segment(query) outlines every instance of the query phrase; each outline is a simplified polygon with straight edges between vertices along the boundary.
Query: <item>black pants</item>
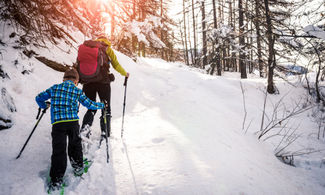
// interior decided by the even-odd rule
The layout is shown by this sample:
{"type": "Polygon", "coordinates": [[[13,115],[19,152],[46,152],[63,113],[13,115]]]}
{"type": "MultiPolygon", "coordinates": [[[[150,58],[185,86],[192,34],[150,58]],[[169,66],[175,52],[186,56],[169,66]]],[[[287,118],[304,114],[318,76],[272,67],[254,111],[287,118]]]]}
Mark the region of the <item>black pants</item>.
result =
{"type": "Polygon", "coordinates": [[[52,125],[52,154],[51,163],[50,176],[52,181],[55,182],[63,178],[67,165],[67,156],[66,152],[67,140],[68,135],[68,154],[71,164],[73,168],[83,167],[83,155],[82,150],[81,139],[79,135],[79,125],[78,121],[73,121],[69,122],[63,122],[52,125]]]}
{"type": "MultiPolygon", "coordinates": [[[[100,100],[103,101],[105,100],[108,104],[107,105],[107,114],[110,115],[106,118],[110,120],[111,108],[110,104],[111,94],[111,90],[110,83],[89,83],[83,85],[83,90],[86,96],[90,99],[94,101],[96,101],[96,97],[97,93],[98,93],[100,100]]],[[[94,115],[95,115],[97,110],[88,110],[85,115],[83,119],[82,125],[82,129],[86,125],[92,126],[92,124],[94,119],[94,115]]],[[[104,127],[102,123],[103,119],[103,112],[102,110],[101,125],[101,130],[104,131],[104,127]]],[[[110,128],[108,128],[108,131],[109,131],[110,128]]],[[[108,132],[108,134],[109,135],[110,132],[108,132]]]]}

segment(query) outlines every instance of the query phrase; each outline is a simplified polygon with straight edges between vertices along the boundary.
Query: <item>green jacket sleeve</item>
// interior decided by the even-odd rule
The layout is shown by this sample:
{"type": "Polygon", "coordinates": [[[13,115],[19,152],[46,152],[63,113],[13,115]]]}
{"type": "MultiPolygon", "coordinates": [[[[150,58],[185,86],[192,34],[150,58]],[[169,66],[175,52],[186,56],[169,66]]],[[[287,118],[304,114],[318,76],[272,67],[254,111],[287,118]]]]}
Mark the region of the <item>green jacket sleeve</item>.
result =
{"type": "Polygon", "coordinates": [[[105,43],[108,47],[107,46],[106,54],[107,54],[111,61],[111,63],[114,69],[118,72],[123,76],[126,76],[127,74],[127,73],[119,63],[115,54],[114,53],[114,52],[111,47],[111,43],[105,38],[100,38],[95,41],[99,41],[105,43]]]}
{"type": "Polygon", "coordinates": [[[112,47],[107,47],[107,48],[106,52],[109,57],[111,61],[111,63],[114,69],[118,72],[123,76],[126,76],[127,74],[125,70],[123,68],[119,63],[115,54],[114,55],[114,51],[110,48],[112,47]]]}

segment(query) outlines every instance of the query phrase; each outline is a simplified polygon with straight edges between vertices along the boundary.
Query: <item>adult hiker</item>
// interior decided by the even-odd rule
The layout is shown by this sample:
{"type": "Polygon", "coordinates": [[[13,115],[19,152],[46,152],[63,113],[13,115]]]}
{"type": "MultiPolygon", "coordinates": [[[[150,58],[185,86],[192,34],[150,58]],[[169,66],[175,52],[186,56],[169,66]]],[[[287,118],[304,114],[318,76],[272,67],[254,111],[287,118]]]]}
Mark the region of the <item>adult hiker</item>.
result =
{"type": "MultiPolygon", "coordinates": [[[[95,40],[90,40],[86,41],[80,46],[78,51],[77,68],[81,78],[81,82],[79,82],[83,84],[83,90],[86,96],[92,100],[96,102],[96,96],[98,93],[101,102],[105,102],[105,107],[107,112],[106,116],[103,116],[103,110],[100,118],[101,134],[102,137],[105,137],[105,132],[104,117],[106,117],[106,121],[110,121],[111,115],[111,107],[110,103],[111,95],[111,91],[110,82],[114,81],[114,75],[109,73],[110,63],[113,68],[123,76],[129,77],[129,73],[125,71],[119,63],[115,54],[111,47],[111,44],[106,36],[100,36],[95,40]]],[[[91,128],[96,110],[92,109],[88,109],[88,110],[84,116],[81,130],[82,134],[89,138],[91,132],[91,128]]],[[[110,136],[110,122],[107,122],[106,125],[108,137],[110,136]]]]}
{"type": "Polygon", "coordinates": [[[45,101],[51,98],[51,103],[52,143],[52,151],[50,175],[51,180],[49,184],[48,192],[55,190],[60,190],[63,184],[63,177],[65,173],[67,165],[67,156],[66,152],[67,138],[68,135],[68,154],[72,168],[73,167],[75,175],[80,176],[83,174],[83,157],[81,139],[79,135],[78,110],[79,110],[78,103],[79,102],[84,106],[92,110],[104,108],[104,104],[95,102],[86,97],[83,93],[82,90],[76,87],[79,80],[78,72],[74,69],[68,69],[64,74],[63,83],[54,85],[36,96],[36,101],[40,108],[44,109],[47,108],[45,101]]]}

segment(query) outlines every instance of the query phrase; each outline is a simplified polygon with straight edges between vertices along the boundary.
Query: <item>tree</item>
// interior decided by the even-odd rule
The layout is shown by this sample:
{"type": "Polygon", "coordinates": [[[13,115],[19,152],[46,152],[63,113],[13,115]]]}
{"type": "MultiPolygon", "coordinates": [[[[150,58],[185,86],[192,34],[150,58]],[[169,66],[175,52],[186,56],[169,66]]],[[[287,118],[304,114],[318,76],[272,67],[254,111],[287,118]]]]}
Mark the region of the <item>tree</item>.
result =
{"type": "Polygon", "coordinates": [[[206,31],[205,10],[205,4],[204,0],[201,1],[202,18],[202,33],[203,37],[202,35],[203,49],[202,47],[203,53],[203,67],[204,67],[208,64],[207,59],[207,40],[206,31]]]}
{"type": "Polygon", "coordinates": [[[245,63],[246,58],[245,51],[242,50],[245,50],[245,38],[243,34],[244,30],[244,17],[243,13],[242,0],[240,0],[238,1],[239,13],[239,43],[241,48],[239,51],[239,65],[241,74],[241,78],[243,79],[247,78],[246,67],[246,61],[245,63]]]}
{"type": "Polygon", "coordinates": [[[57,1],[51,0],[42,1],[38,0],[23,1],[16,0],[5,0],[0,3],[0,16],[2,20],[8,20],[25,32],[19,35],[21,38],[21,45],[27,45],[32,43],[38,45],[46,46],[45,40],[48,40],[57,45],[59,39],[65,39],[69,43],[76,40],[67,32],[74,27],[75,27],[83,33],[88,35],[93,27],[87,24],[87,20],[90,20],[90,16],[86,13],[83,17],[76,8],[76,7],[83,4],[83,2],[79,2],[73,5],[72,0],[57,1]]]}
{"type": "Polygon", "coordinates": [[[276,65],[274,49],[274,41],[272,29],[272,25],[271,18],[269,10],[269,2],[268,0],[264,0],[265,10],[265,14],[266,20],[267,30],[266,34],[268,42],[268,77],[267,92],[271,94],[272,94],[276,92],[275,87],[273,82],[274,70],[274,69],[276,65]]]}
{"type": "MultiPolygon", "coordinates": [[[[217,67],[217,75],[221,76],[222,69],[220,59],[219,48],[217,47],[218,43],[218,40],[213,34],[210,38],[210,39],[212,43],[212,50],[210,55],[211,57],[211,63],[210,61],[211,67],[210,74],[213,75],[215,71],[215,67],[217,67]]],[[[217,24],[217,16],[216,5],[215,0],[212,0],[213,10],[213,25],[215,32],[218,27],[217,24]]]]}
{"type": "Polygon", "coordinates": [[[255,15],[254,20],[256,31],[256,37],[257,51],[258,65],[260,77],[263,77],[264,67],[263,69],[262,56],[261,39],[260,22],[260,0],[255,0],[255,15]]]}
{"type": "Polygon", "coordinates": [[[193,62],[196,66],[197,62],[197,56],[198,58],[197,50],[196,45],[197,47],[196,38],[196,26],[195,19],[196,21],[195,15],[195,11],[194,11],[195,9],[194,4],[194,0],[192,0],[192,17],[193,29],[194,45],[194,62],[193,62]]]}
{"type": "Polygon", "coordinates": [[[62,0],[58,1],[54,0],[32,0],[28,1],[12,0],[5,0],[0,3],[0,15],[1,19],[8,20],[15,24],[26,33],[21,35],[22,44],[28,44],[45,45],[45,40],[49,40],[53,43],[57,44],[59,39],[64,39],[68,43],[76,42],[69,32],[77,29],[84,34],[86,38],[94,38],[97,34],[110,33],[112,43],[117,45],[119,49],[129,55],[133,55],[137,50],[144,54],[147,50],[144,48],[148,47],[150,53],[154,48],[158,54],[160,49],[163,53],[165,47],[174,48],[171,41],[169,43],[169,38],[173,37],[169,25],[174,25],[174,21],[167,16],[165,6],[169,1],[144,0],[120,1],[116,0],[108,1],[68,0],[62,0]],[[139,28],[137,24],[141,27],[140,32],[136,32],[139,28]],[[110,25],[110,32],[105,27],[110,25]],[[160,14],[156,11],[160,9],[160,14]]]}
{"type": "Polygon", "coordinates": [[[187,42],[186,23],[186,11],[187,13],[185,6],[185,0],[183,0],[183,15],[184,35],[185,43],[184,41],[185,51],[185,61],[187,65],[189,65],[189,61],[188,50],[187,42]]]}
{"type": "MultiPolygon", "coordinates": [[[[218,54],[216,55],[216,59],[214,59],[214,62],[216,62],[217,70],[217,75],[221,76],[222,69],[220,59],[220,52],[218,48],[217,50],[213,44],[213,53],[214,53],[218,54]]],[[[214,26],[214,29],[217,29],[218,25],[217,27],[217,14],[216,9],[215,0],[213,0],[213,15],[214,21],[213,19],[214,23],[213,22],[214,26]]],[[[213,74],[215,65],[214,65],[212,69],[211,74],[213,74]]],[[[215,43],[218,44],[218,42],[215,43]]],[[[216,40],[217,42],[217,39],[216,40]]]]}

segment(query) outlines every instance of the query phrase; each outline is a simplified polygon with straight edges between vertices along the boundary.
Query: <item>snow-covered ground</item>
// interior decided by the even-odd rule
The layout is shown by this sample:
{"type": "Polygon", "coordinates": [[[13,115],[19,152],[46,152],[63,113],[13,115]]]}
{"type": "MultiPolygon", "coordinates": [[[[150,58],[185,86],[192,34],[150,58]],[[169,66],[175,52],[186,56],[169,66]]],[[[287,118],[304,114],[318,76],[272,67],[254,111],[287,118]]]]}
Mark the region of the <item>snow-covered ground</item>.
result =
{"type": "MultiPolygon", "coordinates": [[[[325,194],[325,165],[321,168],[321,161],[325,155],[323,151],[295,158],[295,167],[285,165],[274,156],[274,149],[280,141],[277,137],[264,141],[259,141],[254,133],[260,129],[264,96],[265,79],[260,79],[251,75],[249,79],[242,81],[244,90],[247,114],[245,128],[249,126],[247,134],[242,128],[244,111],[239,73],[227,73],[222,77],[206,75],[197,70],[189,68],[180,63],[168,63],[159,59],[139,58],[136,64],[129,58],[117,52],[117,56],[121,64],[131,75],[128,82],[126,111],[124,127],[124,139],[120,139],[124,90],[123,83],[124,79],[114,71],[116,80],[112,85],[112,135],[110,139],[110,164],[106,163],[105,145],[98,150],[96,145],[99,138],[99,111],[95,117],[92,139],[93,145],[88,156],[95,162],[82,180],[67,187],[66,194],[74,195],[81,194],[121,194],[261,194],[325,194]]],[[[11,129],[0,131],[0,171],[2,178],[0,182],[0,194],[45,194],[44,175],[49,170],[51,151],[51,135],[50,114],[46,113],[39,125],[21,157],[17,161],[15,158],[34,126],[38,107],[34,99],[37,94],[62,80],[63,73],[56,72],[34,59],[29,59],[17,53],[17,51],[8,47],[1,60],[4,69],[11,78],[0,83],[13,98],[18,111],[12,114],[14,125],[11,129]],[[19,72],[24,66],[33,72],[28,75],[23,75],[19,72]],[[17,66],[12,62],[18,58],[17,66]]],[[[324,138],[317,140],[318,125],[309,118],[310,110],[290,120],[289,126],[297,129],[296,134],[301,134],[300,138],[286,150],[293,151],[309,148],[316,150],[325,150],[324,138]]],[[[283,100],[286,110],[290,110],[300,98],[304,98],[305,90],[300,87],[296,88],[280,80],[276,83],[281,95],[268,95],[266,111],[271,117],[274,105],[286,94],[283,100]]],[[[65,55],[53,49],[47,52],[58,58],[58,61],[73,61],[75,54],[65,55]]],[[[81,119],[86,110],[82,107],[80,113],[81,119]]],[[[70,165],[67,172],[71,172],[70,165]]]]}

